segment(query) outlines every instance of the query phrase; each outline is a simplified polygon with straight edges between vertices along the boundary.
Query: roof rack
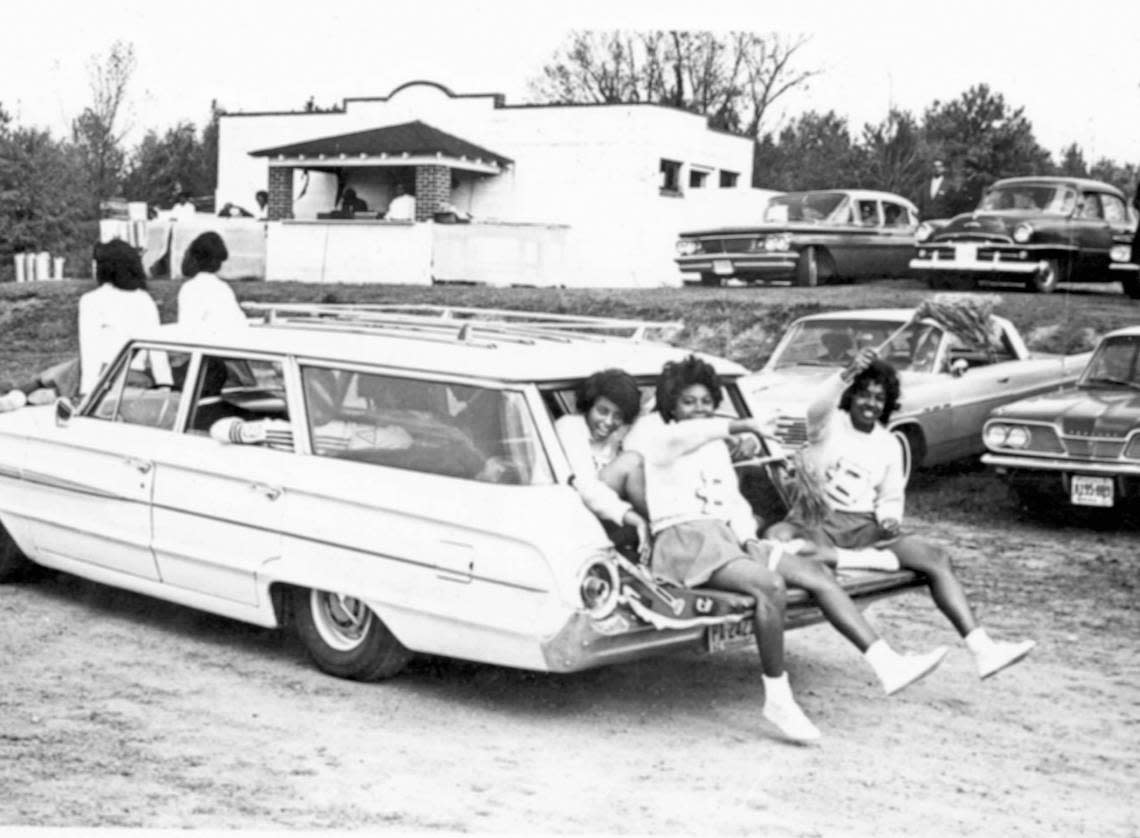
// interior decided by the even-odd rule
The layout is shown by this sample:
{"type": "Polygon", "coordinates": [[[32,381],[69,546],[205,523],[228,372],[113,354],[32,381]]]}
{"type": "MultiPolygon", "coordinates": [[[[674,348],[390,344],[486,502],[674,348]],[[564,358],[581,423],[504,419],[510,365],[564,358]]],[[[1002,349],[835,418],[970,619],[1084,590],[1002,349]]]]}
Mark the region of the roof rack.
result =
{"type": "Polygon", "coordinates": [[[681,321],[651,321],[487,308],[405,304],[346,304],[256,303],[246,302],[241,305],[249,317],[260,318],[263,325],[364,333],[381,333],[396,337],[415,337],[486,345],[488,339],[522,343],[621,340],[637,342],[655,339],[665,340],[683,328],[681,321]]]}

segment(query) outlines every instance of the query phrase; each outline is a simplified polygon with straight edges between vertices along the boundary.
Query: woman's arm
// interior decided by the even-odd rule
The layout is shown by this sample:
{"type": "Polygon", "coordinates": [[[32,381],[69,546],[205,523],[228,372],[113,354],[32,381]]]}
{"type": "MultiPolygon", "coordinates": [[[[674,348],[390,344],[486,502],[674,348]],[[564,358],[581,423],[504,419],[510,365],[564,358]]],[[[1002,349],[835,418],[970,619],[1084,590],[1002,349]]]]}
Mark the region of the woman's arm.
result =
{"type": "Polygon", "coordinates": [[[612,488],[599,479],[590,447],[585,417],[577,414],[571,414],[556,420],[555,427],[573,472],[573,485],[580,495],[585,505],[596,515],[620,525],[632,506],[621,498],[612,488]]]}

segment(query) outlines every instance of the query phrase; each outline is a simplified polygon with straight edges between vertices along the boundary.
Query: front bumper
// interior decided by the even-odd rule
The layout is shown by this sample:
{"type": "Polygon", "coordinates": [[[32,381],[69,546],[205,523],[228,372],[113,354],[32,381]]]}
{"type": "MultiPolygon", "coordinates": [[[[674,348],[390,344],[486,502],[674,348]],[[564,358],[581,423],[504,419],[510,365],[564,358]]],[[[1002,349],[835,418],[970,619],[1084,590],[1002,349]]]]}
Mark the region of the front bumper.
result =
{"type": "Polygon", "coordinates": [[[1001,274],[1020,277],[1032,275],[1045,269],[1046,263],[1039,253],[1030,248],[987,243],[983,245],[942,245],[918,246],[918,254],[909,263],[910,269],[918,271],[995,275],[1001,274]]]}
{"type": "Polygon", "coordinates": [[[999,470],[1037,471],[1046,472],[1065,472],[1104,476],[1123,476],[1140,478],[1140,464],[1126,461],[1105,462],[1101,461],[1039,457],[1027,457],[1003,454],[985,453],[982,457],[982,462],[999,470]]]}
{"type": "Polygon", "coordinates": [[[797,253],[788,251],[770,253],[726,254],[720,256],[709,254],[701,254],[685,257],[678,257],[674,260],[683,273],[708,274],[726,277],[744,275],[776,277],[794,274],[798,259],[797,253]]]}

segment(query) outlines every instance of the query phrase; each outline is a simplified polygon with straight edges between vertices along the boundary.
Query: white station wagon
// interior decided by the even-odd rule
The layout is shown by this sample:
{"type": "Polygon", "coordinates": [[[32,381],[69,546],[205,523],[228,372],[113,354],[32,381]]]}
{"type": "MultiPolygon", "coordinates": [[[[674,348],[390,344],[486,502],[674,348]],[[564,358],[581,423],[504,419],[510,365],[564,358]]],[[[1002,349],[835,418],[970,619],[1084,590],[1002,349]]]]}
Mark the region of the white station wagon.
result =
{"type": "MultiPolygon", "coordinates": [[[[572,473],[555,432],[554,419],[575,408],[575,387],[590,373],[616,365],[636,375],[648,392],[663,363],[683,357],[684,350],[645,340],[656,323],[424,306],[257,306],[250,327],[211,333],[166,325],[129,342],[83,403],[22,409],[0,416],[0,582],[17,578],[39,565],[269,628],[292,623],[318,668],[337,676],[368,680],[394,675],[417,652],[542,671],[568,672],[684,647],[727,648],[750,640],[749,601],[741,596],[719,615],[669,627],[641,617],[617,552],[571,485],[572,473]],[[210,428],[226,417],[278,420],[265,445],[231,444],[211,437],[210,428]],[[174,384],[158,387],[145,371],[152,353],[165,354],[174,384]]],[[[771,458],[761,457],[739,465],[745,492],[768,519],[783,512],[771,458]]],[[[862,604],[920,582],[911,574],[862,574],[844,582],[862,604]]],[[[724,412],[746,411],[735,381],[746,370],[725,360],[711,359],[725,379],[724,412]]],[[[819,621],[820,613],[801,591],[789,596],[789,625],[819,621]]]]}

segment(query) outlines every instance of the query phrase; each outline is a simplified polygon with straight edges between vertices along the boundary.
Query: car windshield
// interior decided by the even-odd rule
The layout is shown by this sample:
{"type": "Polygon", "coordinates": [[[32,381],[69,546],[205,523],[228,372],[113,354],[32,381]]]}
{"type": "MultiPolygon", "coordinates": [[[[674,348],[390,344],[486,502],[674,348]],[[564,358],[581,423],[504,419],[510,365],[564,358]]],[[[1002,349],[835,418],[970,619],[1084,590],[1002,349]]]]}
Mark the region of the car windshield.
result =
{"type": "Polygon", "coordinates": [[[817,319],[801,321],[792,326],[786,343],[772,362],[772,366],[777,369],[799,366],[844,367],[858,350],[867,347],[877,348],[904,324],[905,320],[855,319],[817,319]]]}
{"type": "Polygon", "coordinates": [[[792,222],[822,222],[828,219],[845,200],[846,194],[839,192],[801,192],[782,195],[771,199],[765,212],[765,221],[775,223],[792,222]]]}
{"type": "Polygon", "coordinates": [[[1108,339],[1100,344],[1082,375],[1079,384],[1083,386],[1103,386],[1107,384],[1140,389],[1140,370],[1137,362],[1140,351],[1140,336],[1133,335],[1108,339]]]}
{"type": "Polygon", "coordinates": [[[1070,186],[1050,184],[1010,184],[995,187],[983,196],[978,207],[981,211],[993,212],[1010,211],[1036,211],[1044,214],[1059,215],[1067,215],[1072,212],[1076,201],[1076,192],[1070,186]]]}

